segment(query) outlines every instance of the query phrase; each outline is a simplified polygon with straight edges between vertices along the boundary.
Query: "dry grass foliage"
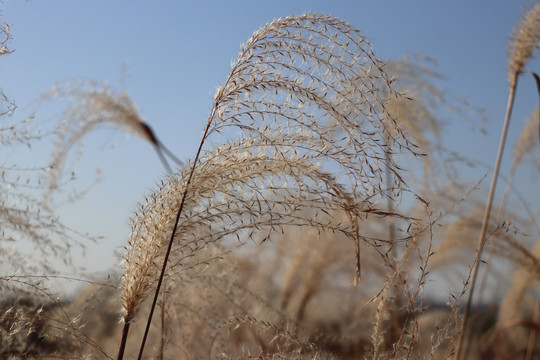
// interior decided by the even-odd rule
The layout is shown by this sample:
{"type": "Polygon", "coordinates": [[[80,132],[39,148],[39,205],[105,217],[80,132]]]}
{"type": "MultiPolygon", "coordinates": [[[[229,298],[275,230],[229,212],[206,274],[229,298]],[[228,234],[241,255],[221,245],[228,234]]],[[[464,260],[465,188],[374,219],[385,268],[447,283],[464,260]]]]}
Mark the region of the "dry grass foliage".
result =
{"type": "MultiPolygon", "coordinates": [[[[465,350],[471,360],[524,354],[529,360],[538,354],[534,334],[540,315],[537,289],[540,264],[537,245],[532,248],[524,240],[539,227],[534,219],[527,222],[501,205],[500,222],[484,225],[495,259],[506,259],[505,267],[488,273],[512,285],[497,314],[478,313],[470,337],[459,343],[463,299],[475,275],[472,269],[474,241],[482,225],[482,209],[475,195],[480,185],[461,184],[448,164],[422,156],[437,152],[437,159],[447,156],[439,145],[442,127],[437,115],[440,106],[455,106],[432,80],[438,78],[429,59],[415,57],[387,63],[376,58],[368,41],[346,22],[326,15],[306,14],[277,19],[257,30],[243,46],[224,84],[217,89],[198,153],[184,165],[168,151],[138,113],[128,94],[90,82],[58,87],[44,98],[68,98],[70,103],[59,126],[54,129],[55,149],[50,164],[35,170],[3,165],[1,187],[5,194],[0,208],[1,244],[28,238],[44,256],[44,262],[57,255],[69,260],[74,233],[55,220],[52,197],[63,186],[62,177],[70,151],[87,133],[106,125],[132,132],[153,144],[170,173],[143,201],[132,216],[131,232],[123,254],[122,275],[104,284],[94,282],[74,301],[61,301],[47,285],[57,272],[17,251],[2,251],[0,338],[0,357],[98,359],[127,358],[170,359],[448,359],[465,350]],[[431,312],[423,296],[432,272],[448,275],[448,263],[456,267],[455,278],[466,281],[458,293],[450,294],[449,307],[431,312]],[[518,326],[522,336],[509,347],[499,340],[518,326]],[[12,190],[26,181],[19,175],[31,170],[27,184],[33,191],[12,190]],[[417,177],[402,170],[405,164],[424,171],[417,177]],[[182,167],[173,173],[165,159],[165,154],[182,167]],[[506,274],[517,268],[514,281],[506,274]]],[[[524,21],[511,50],[510,72],[520,73],[536,45],[537,30],[536,15],[524,21]]],[[[24,122],[0,129],[1,146],[24,145],[50,137],[24,130],[24,122]]],[[[532,154],[533,138],[516,145],[515,166],[532,154]]],[[[9,27],[2,27],[1,55],[8,54],[9,27]]],[[[1,117],[11,117],[10,104],[3,98],[1,117]]]]}
{"type": "MultiPolygon", "coordinates": [[[[12,155],[6,155],[0,167],[0,227],[1,231],[0,246],[0,291],[4,297],[10,299],[17,294],[30,298],[37,295],[41,300],[47,292],[48,278],[44,274],[53,277],[57,274],[59,266],[72,266],[70,251],[74,246],[82,246],[88,237],[62,224],[54,210],[49,207],[43,199],[47,174],[50,169],[48,164],[40,166],[33,164],[27,166],[13,157],[12,153],[23,154],[34,146],[47,140],[55,130],[43,131],[31,127],[35,120],[33,114],[22,120],[14,120],[15,102],[9,99],[0,88],[0,146],[5,151],[10,151],[12,155]]],[[[0,56],[9,55],[12,51],[9,47],[11,39],[10,26],[0,22],[0,56]]]]}
{"type": "Polygon", "coordinates": [[[177,175],[172,177],[142,208],[135,218],[132,235],[125,259],[126,270],[123,282],[124,318],[128,324],[154,283],[158,281],[159,268],[172,236],[172,256],[169,271],[175,271],[175,266],[185,266],[183,259],[191,257],[208,244],[218,241],[223,244],[234,241],[236,247],[263,234],[265,239],[292,226],[331,230],[348,236],[356,251],[357,280],[360,276],[360,243],[379,248],[384,242],[361,232],[358,221],[373,215],[406,218],[379,208],[376,203],[385,197],[399,197],[404,184],[397,165],[393,161],[385,162],[385,154],[406,150],[416,155],[416,149],[386,110],[385,103],[388,96],[401,97],[391,89],[392,80],[388,78],[380,61],[376,59],[365,39],[345,22],[325,16],[308,14],[302,16],[279,19],[258,30],[243,47],[224,86],[218,88],[201,146],[213,135],[238,129],[238,138],[206,151],[177,175]],[[347,221],[335,223],[325,217],[334,211],[347,213],[347,221]],[[384,170],[392,174],[388,187],[382,187],[384,170]],[[304,209],[311,209],[314,213],[308,218],[302,216],[304,209]]]}
{"type": "Polygon", "coordinates": [[[59,188],[68,156],[75,145],[80,145],[83,138],[93,131],[106,127],[113,129],[119,129],[136,135],[152,144],[166,168],[170,173],[172,170],[165,156],[167,156],[178,165],[183,165],[183,162],[176,158],[161,142],[156,136],[150,126],[144,122],[127,92],[117,93],[109,86],[105,84],[97,84],[91,81],[80,82],[56,86],[44,95],[42,101],[51,101],[54,97],[70,101],[69,105],[62,116],[62,120],[55,132],[56,137],[55,152],[51,155],[50,174],[48,181],[48,197],[59,188]]]}

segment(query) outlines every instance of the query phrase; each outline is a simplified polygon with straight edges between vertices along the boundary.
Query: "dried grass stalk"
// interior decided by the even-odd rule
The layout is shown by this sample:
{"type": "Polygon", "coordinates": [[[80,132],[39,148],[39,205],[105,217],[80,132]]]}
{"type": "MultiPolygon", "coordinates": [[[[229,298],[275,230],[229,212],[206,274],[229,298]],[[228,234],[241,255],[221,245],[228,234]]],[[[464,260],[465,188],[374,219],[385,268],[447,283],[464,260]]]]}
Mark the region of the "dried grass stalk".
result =
{"type": "Polygon", "coordinates": [[[509,97],[497,155],[494,168],[492,181],[484,214],[481,231],[479,236],[476,259],[474,263],[469,294],[464,314],[462,328],[456,353],[455,359],[459,360],[462,354],[466,355],[463,351],[463,339],[465,338],[476,281],[482,253],[485,243],[487,230],[501,162],[505,144],[516,91],[518,76],[523,70],[528,60],[532,57],[535,50],[538,49],[540,42],[540,3],[533,8],[528,10],[518,22],[511,37],[509,56],[509,67],[508,65],[510,87],[509,88],[509,97]]]}

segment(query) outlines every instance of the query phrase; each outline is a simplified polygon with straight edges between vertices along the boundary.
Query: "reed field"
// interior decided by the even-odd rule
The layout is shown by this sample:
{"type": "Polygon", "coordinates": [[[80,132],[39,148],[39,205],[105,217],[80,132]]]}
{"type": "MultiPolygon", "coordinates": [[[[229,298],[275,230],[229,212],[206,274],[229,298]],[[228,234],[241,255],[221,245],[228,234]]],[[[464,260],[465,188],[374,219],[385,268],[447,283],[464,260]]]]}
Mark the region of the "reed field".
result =
{"type": "MultiPolygon", "coordinates": [[[[439,145],[446,134],[439,114],[442,108],[460,118],[481,112],[465,100],[450,97],[439,85],[437,68],[429,56],[411,55],[395,60],[378,58],[375,45],[349,23],[330,15],[311,13],[278,18],[257,29],[242,46],[225,79],[215,79],[218,84],[199,143],[188,160],[181,160],[150,121],[144,120],[130,94],[98,81],[68,81],[43,95],[39,103],[59,102],[66,111],[42,132],[33,125],[41,113],[22,118],[9,93],[0,93],[0,147],[10,151],[52,143],[53,150],[45,166],[26,168],[10,162],[0,165],[2,196],[0,204],[0,359],[540,359],[540,204],[530,203],[536,189],[515,188],[514,181],[524,165],[540,172],[540,113],[532,108],[516,145],[506,143],[506,131],[524,123],[512,121],[512,109],[521,81],[540,82],[536,69],[527,66],[540,45],[540,3],[523,11],[508,39],[508,104],[506,114],[500,114],[501,142],[484,176],[471,183],[463,178],[458,166],[475,163],[439,145]],[[102,278],[79,272],[66,275],[82,248],[94,246],[95,237],[62,223],[55,207],[59,199],[76,206],[87,189],[66,193],[73,180],[73,158],[85,150],[79,145],[85,136],[103,126],[135,135],[148,143],[167,175],[140,198],[114,272],[102,278]],[[54,285],[57,280],[80,284],[75,295],[67,296],[54,285]],[[509,174],[499,170],[503,152],[513,159],[509,174]],[[459,291],[444,292],[443,280],[459,284],[459,291]],[[491,296],[494,286],[505,295],[495,301],[491,296]]],[[[17,37],[1,17],[0,57],[9,57],[17,37]]]]}

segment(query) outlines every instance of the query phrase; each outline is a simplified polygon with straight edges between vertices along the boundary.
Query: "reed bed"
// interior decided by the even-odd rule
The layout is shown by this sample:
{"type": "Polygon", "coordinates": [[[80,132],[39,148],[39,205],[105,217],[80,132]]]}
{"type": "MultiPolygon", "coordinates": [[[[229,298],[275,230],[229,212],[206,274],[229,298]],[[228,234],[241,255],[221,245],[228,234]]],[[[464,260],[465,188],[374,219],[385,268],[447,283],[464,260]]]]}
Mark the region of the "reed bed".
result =
{"type": "MultiPolygon", "coordinates": [[[[191,160],[181,162],[162,142],[138,112],[128,93],[92,82],[58,86],[42,100],[69,99],[69,105],[57,127],[47,134],[36,134],[24,128],[33,118],[0,129],[1,146],[24,145],[52,138],[55,145],[49,165],[28,170],[4,164],[0,185],[5,195],[0,206],[2,274],[0,278],[0,358],[95,359],[435,359],[534,358],[540,355],[536,338],[540,316],[538,244],[532,244],[526,233],[538,228],[536,220],[506,208],[507,191],[496,221],[489,221],[504,141],[503,136],[486,209],[479,193],[482,183],[467,184],[447,162],[451,156],[439,144],[443,131],[436,112],[453,102],[432,80],[439,77],[430,58],[408,58],[397,61],[381,61],[361,33],[342,20],[326,15],[312,13],[276,19],[255,31],[242,48],[222,86],[218,86],[199,146],[191,160]],[[56,221],[53,196],[62,189],[69,164],[65,161],[85,135],[103,126],[133,133],[151,143],[169,174],[147,194],[131,217],[131,232],[123,251],[121,272],[107,280],[75,278],[91,283],[75,300],[61,299],[48,283],[60,274],[49,264],[60,258],[70,265],[72,245],[84,246],[89,239],[56,221]],[[485,275],[509,286],[502,302],[495,308],[472,309],[472,298],[484,244],[490,243],[490,263],[504,264],[502,269],[487,268],[485,275]],[[433,274],[464,282],[458,292],[448,294],[448,302],[438,309],[426,296],[433,274]],[[3,245],[27,239],[42,257],[30,260],[23,252],[3,245]],[[32,191],[17,190],[24,182],[32,191]]],[[[526,12],[512,36],[509,57],[510,94],[507,127],[517,80],[537,47],[539,5],[526,12]]],[[[535,120],[530,120],[516,149],[508,189],[520,164],[536,161],[535,120]]],[[[8,55],[9,27],[0,27],[0,56],[8,55]]],[[[1,117],[12,118],[16,107],[2,94],[1,117]]]]}

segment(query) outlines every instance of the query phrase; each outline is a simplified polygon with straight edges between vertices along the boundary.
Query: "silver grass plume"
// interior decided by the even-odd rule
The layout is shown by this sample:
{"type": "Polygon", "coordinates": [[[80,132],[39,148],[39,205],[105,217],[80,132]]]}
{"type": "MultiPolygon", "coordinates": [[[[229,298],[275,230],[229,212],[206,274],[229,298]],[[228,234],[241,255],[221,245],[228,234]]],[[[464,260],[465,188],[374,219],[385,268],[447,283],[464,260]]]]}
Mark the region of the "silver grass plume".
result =
{"type": "MultiPolygon", "coordinates": [[[[391,88],[392,79],[387,76],[383,63],[374,56],[370,45],[359,32],[344,21],[326,15],[306,14],[277,19],[256,31],[243,47],[224,85],[218,88],[198,152],[193,161],[165,182],[149,199],[134,220],[131,236],[124,259],[126,265],[123,283],[124,314],[127,326],[152,287],[156,286],[154,301],[155,305],[168,260],[172,268],[185,266],[185,259],[211,243],[233,241],[241,243],[258,236],[264,239],[284,226],[325,227],[347,234],[354,241],[358,276],[360,267],[360,241],[376,247],[378,239],[363,238],[358,227],[359,218],[374,214],[380,216],[398,216],[379,208],[378,203],[383,197],[400,195],[405,184],[395,161],[385,162],[385,153],[405,150],[416,154],[415,146],[409,141],[394,119],[386,112],[385,100],[389,93],[399,97],[391,88]],[[327,216],[305,219],[297,214],[305,207],[314,208],[326,215],[327,209],[345,211],[349,216],[349,224],[330,223],[327,216]],[[382,186],[385,170],[391,174],[392,185],[389,189],[382,186]],[[214,150],[201,150],[211,136],[214,150]],[[235,128],[238,132],[238,140],[227,142],[235,128]],[[224,132],[225,143],[216,136],[224,132]],[[155,270],[163,263],[161,275],[155,270]]],[[[147,324],[147,332],[153,312],[153,304],[147,324]]],[[[118,359],[124,356],[121,348],[118,359]]],[[[128,333],[125,328],[123,343],[128,333]]]]}
{"type": "Polygon", "coordinates": [[[508,72],[510,81],[512,82],[513,77],[523,71],[526,64],[533,54],[540,46],[540,4],[536,4],[532,9],[528,9],[515,26],[510,38],[508,58],[509,58],[508,72]]]}
{"type": "Polygon", "coordinates": [[[513,167],[522,163],[529,157],[533,166],[535,166],[540,170],[540,161],[537,160],[540,152],[540,143],[537,134],[538,122],[540,109],[536,108],[534,112],[530,116],[517,141],[514,150],[513,167]]]}
{"type": "Polygon", "coordinates": [[[108,126],[114,129],[119,129],[136,135],[152,144],[155,148],[166,169],[170,172],[172,171],[165,157],[165,154],[181,167],[184,163],[176,158],[160,141],[150,127],[141,117],[127,92],[117,93],[111,88],[104,84],[97,84],[91,81],[85,82],[80,81],[75,83],[56,87],[43,96],[44,100],[54,97],[67,98],[70,102],[68,108],[64,111],[62,123],[58,126],[55,150],[50,164],[51,172],[49,183],[49,192],[53,191],[58,187],[58,183],[65,160],[73,146],[80,142],[82,138],[100,127],[108,126]]]}

